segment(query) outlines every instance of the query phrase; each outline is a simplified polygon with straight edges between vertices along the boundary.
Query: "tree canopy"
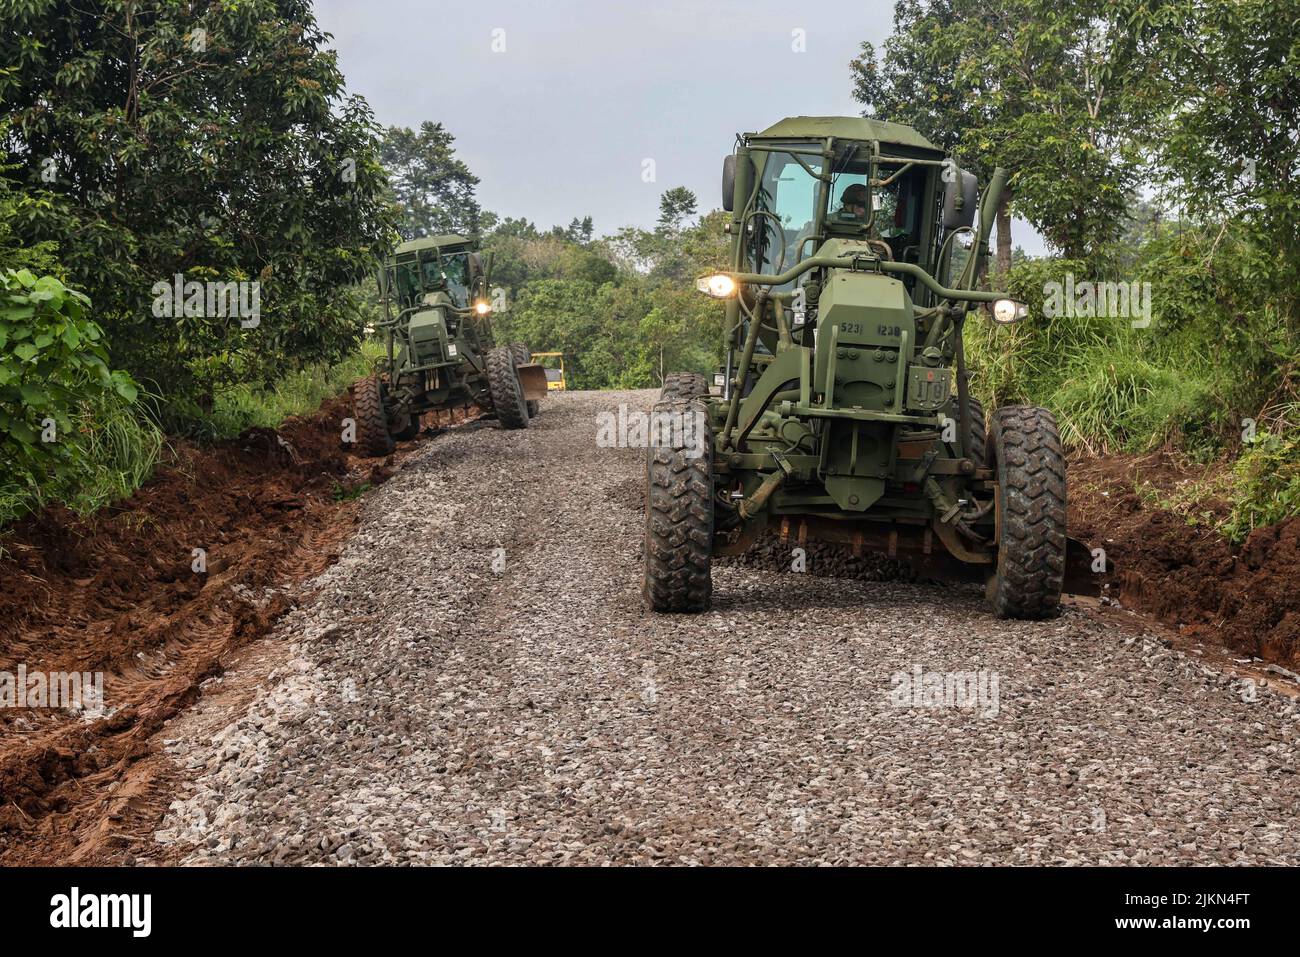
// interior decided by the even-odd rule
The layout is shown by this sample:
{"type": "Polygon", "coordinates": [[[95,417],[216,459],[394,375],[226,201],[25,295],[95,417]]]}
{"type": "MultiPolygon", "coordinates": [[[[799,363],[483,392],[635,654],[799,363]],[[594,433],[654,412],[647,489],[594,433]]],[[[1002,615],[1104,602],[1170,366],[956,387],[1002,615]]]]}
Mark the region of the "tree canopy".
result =
{"type": "Polygon", "coordinates": [[[339,357],[354,348],[361,334],[351,287],[391,235],[394,222],[377,153],[378,131],[366,102],[347,93],[342,75],[306,0],[249,0],[236,4],[155,0],[112,0],[89,6],[13,0],[0,44],[0,101],[9,120],[3,139],[9,181],[31,198],[9,226],[22,246],[54,248],[70,282],[88,294],[116,361],[167,394],[207,402],[215,389],[239,379],[265,381],[289,363],[339,357]],[[258,282],[262,316],[254,329],[227,317],[154,315],[152,288],[180,274],[188,281],[258,282]]]}

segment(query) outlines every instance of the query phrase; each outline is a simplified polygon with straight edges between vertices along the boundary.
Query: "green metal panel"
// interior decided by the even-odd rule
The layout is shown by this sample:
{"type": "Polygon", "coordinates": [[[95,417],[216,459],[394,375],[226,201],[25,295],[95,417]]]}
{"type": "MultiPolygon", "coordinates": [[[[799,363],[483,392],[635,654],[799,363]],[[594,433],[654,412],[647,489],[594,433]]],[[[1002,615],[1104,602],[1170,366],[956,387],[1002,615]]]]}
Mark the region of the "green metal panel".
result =
{"type": "Polygon", "coordinates": [[[765,139],[823,139],[827,137],[850,140],[873,141],[927,150],[942,155],[944,151],[909,126],[859,117],[813,116],[797,116],[783,119],[754,136],[765,139]]]}
{"type": "Polygon", "coordinates": [[[897,390],[899,366],[910,359],[910,344],[916,340],[911,302],[901,281],[882,274],[855,272],[844,269],[831,271],[819,298],[818,332],[814,371],[814,390],[828,397],[826,407],[902,412],[902,405],[897,390]],[[904,336],[909,346],[904,349],[904,336]]]}
{"type": "Polygon", "coordinates": [[[448,355],[448,334],[443,307],[435,307],[414,313],[410,316],[408,324],[409,335],[417,354],[407,361],[410,366],[422,366],[441,361],[448,355]]]}
{"type": "Polygon", "coordinates": [[[807,378],[806,370],[812,350],[798,347],[790,347],[780,351],[764,372],[750,394],[743,400],[737,421],[742,437],[751,428],[762,410],[770,404],[771,397],[787,383],[793,383],[792,388],[799,388],[800,381],[807,378]]]}

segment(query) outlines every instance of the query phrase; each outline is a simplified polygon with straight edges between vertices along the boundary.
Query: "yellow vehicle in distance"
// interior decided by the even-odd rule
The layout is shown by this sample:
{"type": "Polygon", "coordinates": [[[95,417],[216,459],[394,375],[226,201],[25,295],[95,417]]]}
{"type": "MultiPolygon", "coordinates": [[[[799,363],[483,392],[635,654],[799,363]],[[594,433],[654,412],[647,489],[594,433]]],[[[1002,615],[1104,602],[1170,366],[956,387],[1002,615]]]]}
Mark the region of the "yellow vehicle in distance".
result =
{"type": "Polygon", "coordinates": [[[542,365],[546,378],[548,391],[563,391],[567,389],[567,382],[565,374],[564,356],[563,352],[536,352],[531,354],[533,362],[542,365]],[[555,360],[557,364],[553,366],[548,362],[542,360],[555,360]]]}

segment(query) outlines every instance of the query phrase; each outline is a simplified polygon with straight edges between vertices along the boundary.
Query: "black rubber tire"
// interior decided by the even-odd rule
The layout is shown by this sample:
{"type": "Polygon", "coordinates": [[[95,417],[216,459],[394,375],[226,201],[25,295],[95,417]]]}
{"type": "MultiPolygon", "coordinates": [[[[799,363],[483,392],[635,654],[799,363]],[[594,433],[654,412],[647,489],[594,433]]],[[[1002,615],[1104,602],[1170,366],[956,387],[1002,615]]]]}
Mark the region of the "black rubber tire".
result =
{"type": "Polygon", "coordinates": [[[659,402],[678,399],[689,399],[709,394],[708,381],[705,376],[697,373],[671,373],[665,376],[661,390],[659,402]]]}
{"type": "Polygon", "coordinates": [[[981,402],[973,396],[968,394],[968,406],[970,410],[971,428],[971,434],[968,441],[964,447],[964,454],[974,462],[976,468],[983,468],[988,457],[986,446],[987,442],[985,413],[981,402]]]}
{"type": "MultiPolygon", "coordinates": [[[[516,365],[525,365],[531,363],[531,351],[527,345],[521,342],[511,343],[510,347],[515,357],[516,365]]],[[[530,420],[537,417],[540,412],[540,403],[536,400],[527,400],[527,409],[530,420]]]]}
{"type": "Polygon", "coordinates": [[[1066,465],[1054,416],[1045,409],[1028,406],[1009,406],[997,409],[992,422],[992,445],[999,489],[1001,529],[995,571],[985,591],[997,617],[1031,620],[1051,618],[1059,614],[1066,555],[1066,465]]]}
{"type": "Polygon", "coordinates": [[[510,347],[495,347],[487,353],[486,366],[489,389],[495,414],[503,427],[507,429],[527,428],[529,420],[527,406],[515,366],[515,357],[510,347]]]}
{"type": "Polygon", "coordinates": [[[703,402],[684,398],[658,402],[652,412],[698,416],[693,420],[701,426],[695,438],[703,447],[703,453],[694,455],[687,442],[650,442],[647,449],[646,508],[644,547],[643,595],[651,611],[663,613],[704,612],[711,602],[711,562],[714,527],[713,436],[703,402]]]}
{"type": "Polygon", "coordinates": [[[352,390],[353,414],[356,430],[355,448],[362,455],[374,457],[386,456],[392,453],[395,447],[395,442],[388,429],[381,382],[378,376],[371,376],[354,383],[352,390]]]}

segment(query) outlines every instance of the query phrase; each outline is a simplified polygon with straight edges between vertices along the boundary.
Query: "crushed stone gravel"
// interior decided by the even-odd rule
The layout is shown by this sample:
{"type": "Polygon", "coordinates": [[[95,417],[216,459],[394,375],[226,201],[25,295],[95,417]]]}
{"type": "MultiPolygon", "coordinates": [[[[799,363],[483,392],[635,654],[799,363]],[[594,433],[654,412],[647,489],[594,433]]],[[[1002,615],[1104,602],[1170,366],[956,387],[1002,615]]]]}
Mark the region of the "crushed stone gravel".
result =
{"type": "Polygon", "coordinates": [[[598,412],[651,405],[652,392],[553,394],[530,430],[506,431],[484,421],[430,440],[394,477],[367,497],[361,527],[306,601],[283,618],[270,641],[284,643],[283,663],[221,729],[181,729],[167,749],[188,780],[157,835],[157,858],[204,864],[560,864],[1123,864],[1300,863],[1297,704],[1078,608],[1048,623],[996,621],[977,588],[781,573],[742,561],[715,566],[715,607],[696,617],[652,617],[639,596],[643,451],[596,447],[598,412]]]}

